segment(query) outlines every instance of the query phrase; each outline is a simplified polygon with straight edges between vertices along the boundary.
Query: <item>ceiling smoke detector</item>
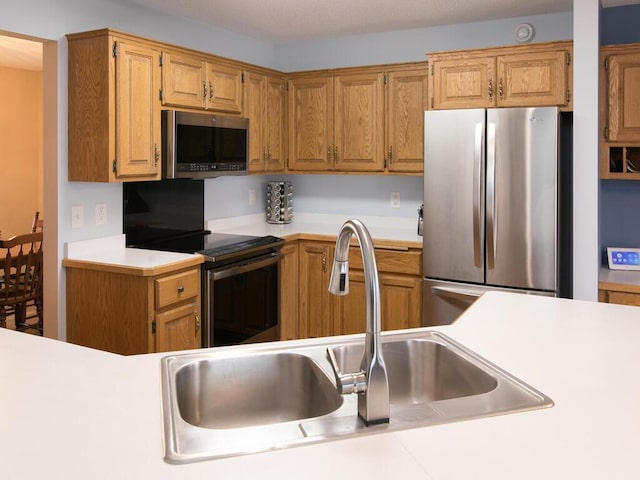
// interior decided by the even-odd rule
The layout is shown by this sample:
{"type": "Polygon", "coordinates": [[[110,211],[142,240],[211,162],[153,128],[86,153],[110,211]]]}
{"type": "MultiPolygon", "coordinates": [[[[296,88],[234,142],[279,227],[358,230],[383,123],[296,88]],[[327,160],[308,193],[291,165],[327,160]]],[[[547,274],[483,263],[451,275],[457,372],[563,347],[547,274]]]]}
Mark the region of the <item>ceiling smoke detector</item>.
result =
{"type": "Polygon", "coordinates": [[[522,23],[517,25],[516,25],[513,31],[513,35],[515,40],[520,43],[524,43],[528,42],[532,40],[535,34],[534,28],[531,24],[527,23],[522,23]]]}

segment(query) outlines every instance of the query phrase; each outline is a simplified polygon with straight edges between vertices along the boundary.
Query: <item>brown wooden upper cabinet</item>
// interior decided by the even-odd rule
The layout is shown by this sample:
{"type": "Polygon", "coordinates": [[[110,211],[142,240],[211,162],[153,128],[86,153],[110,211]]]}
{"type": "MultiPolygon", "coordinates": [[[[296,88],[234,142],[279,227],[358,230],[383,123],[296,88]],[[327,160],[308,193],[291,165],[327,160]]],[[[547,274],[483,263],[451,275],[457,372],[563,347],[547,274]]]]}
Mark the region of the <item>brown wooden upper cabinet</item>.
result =
{"type": "Polygon", "coordinates": [[[640,43],[601,47],[600,96],[601,142],[601,177],[616,179],[640,179],[640,43]]]}
{"type": "Polygon", "coordinates": [[[102,182],[151,180],[160,179],[161,173],[160,158],[161,138],[159,89],[160,85],[159,51],[152,44],[106,30],[67,35],[68,47],[68,180],[73,181],[93,181],[102,182]]]}
{"type": "Polygon", "coordinates": [[[284,149],[284,130],[286,99],[286,85],[284,77],[246,71],[244,87],[244,116],[249,119],[250,136],[249,169],[250,173],[269,172],[283,172],[285,168],[284,149]]]}
{"type": "Polygon", "coordinates": [[[430,73],[429,79],[430,109],[481,108],[535,106],[547,106],[554,105],[571,108],[572,104],[572,42],[555,42],[551,43],[478,50],[432,53],[428,54],[430,73]]]}
{"type": "Polygon", "coordinates": [[[427,98],[427,69],[414,69],[387,72],[380,68],[349,69],[333,71],[331,75],[326,72],[314,72],[295,76],[288,81],[288,124],[289,128],[288,169],[294,171],[383,172],[387,171],[406,172],[422,172],[422,137],[423,115],[427,98]]]}
{"type": "Polygon", "coordinates": [[[204,109],[237,114],[242,113],[242,72],[240,68],[224,65],[193,55],[165,51],[162,55],[162,104],[166,106],[173,106],[200,109],[204,109]]]}

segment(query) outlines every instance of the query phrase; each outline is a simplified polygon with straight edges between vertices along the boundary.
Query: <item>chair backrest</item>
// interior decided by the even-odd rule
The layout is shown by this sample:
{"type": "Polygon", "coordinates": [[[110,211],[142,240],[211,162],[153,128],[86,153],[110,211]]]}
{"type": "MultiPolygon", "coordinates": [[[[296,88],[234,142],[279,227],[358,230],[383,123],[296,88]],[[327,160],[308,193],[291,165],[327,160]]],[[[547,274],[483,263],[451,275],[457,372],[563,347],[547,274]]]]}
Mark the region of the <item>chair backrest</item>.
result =
{"type": "Polygon", "coordinates": [[[43,219],[39,218],[40,216],[40,212],[36,211],[33,218],[32,223],[31,233],[42,232],[43,230],[43,219]]]}
{"type": "Polygon", "coordinates": [[[43,232],[37,232],[13,237],[6,240],[0,241],[0,306],[16,304],[36,298],[42,291],[42,271],[43,265],[42,242],[43,232]]]}

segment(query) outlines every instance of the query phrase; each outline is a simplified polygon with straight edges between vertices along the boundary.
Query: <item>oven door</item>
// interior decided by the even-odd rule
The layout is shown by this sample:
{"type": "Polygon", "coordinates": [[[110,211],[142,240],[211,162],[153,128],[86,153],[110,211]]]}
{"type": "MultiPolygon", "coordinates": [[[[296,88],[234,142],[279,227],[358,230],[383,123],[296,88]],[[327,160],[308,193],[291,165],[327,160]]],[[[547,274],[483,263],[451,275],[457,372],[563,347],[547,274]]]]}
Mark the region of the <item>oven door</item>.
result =
{"type": "Polygon", "coordinates": [[[202,341],[203,347],[208,347],[277,340],[279,339],[278,313],[278,294],[279,290],[278,263],[281,258],[281,252],[270,252],[270,253],[221,267],[204,268],[203,273],[203,332],[202,341]]]}

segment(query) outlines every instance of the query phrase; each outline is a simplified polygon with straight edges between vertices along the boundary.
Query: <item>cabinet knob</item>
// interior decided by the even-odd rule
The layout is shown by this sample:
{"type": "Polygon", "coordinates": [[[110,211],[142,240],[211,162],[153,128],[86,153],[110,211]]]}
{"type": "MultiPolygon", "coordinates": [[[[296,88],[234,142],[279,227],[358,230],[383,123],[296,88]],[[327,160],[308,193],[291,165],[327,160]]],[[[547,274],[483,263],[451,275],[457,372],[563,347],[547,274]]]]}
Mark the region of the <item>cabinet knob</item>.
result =
{"type": "Polygon", "coordinates": [[[184,291],[184,287],[183,285],[179,285],[177,288],[178,293],[183,293],[184,291]]]}

